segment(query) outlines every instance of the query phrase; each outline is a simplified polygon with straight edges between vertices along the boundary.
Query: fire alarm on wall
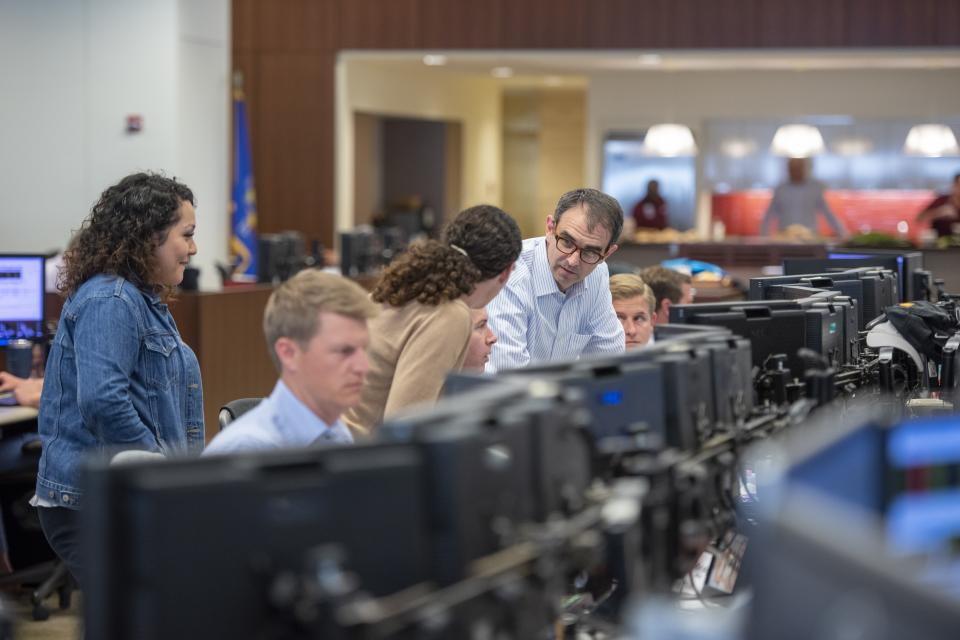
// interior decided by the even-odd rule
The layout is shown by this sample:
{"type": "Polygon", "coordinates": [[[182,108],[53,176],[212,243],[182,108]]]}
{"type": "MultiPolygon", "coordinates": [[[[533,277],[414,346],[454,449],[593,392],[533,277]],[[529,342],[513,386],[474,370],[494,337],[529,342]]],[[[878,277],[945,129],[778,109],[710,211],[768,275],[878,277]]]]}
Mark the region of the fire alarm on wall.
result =
{"type": "Polygon", "coordinates": [[[126,133],[139,133],[143,127],[143,117],[138,114],[131,114],[126,117],[126,133]]]}

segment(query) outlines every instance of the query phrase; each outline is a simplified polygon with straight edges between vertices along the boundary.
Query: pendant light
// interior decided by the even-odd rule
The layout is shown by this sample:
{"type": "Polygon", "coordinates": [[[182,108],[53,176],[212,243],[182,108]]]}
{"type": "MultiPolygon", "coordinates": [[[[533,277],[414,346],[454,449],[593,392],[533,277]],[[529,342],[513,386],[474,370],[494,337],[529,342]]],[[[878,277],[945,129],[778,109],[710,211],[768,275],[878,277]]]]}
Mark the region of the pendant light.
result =
{"type": "Polygon", "coordinates": [[[823,152],[825,147],[823,138],[819,130],[816,126],[805,124],[789,124],[778,127],[771,144],[771,151],[777,155],[795,158],[806,158],[823,152]]]}

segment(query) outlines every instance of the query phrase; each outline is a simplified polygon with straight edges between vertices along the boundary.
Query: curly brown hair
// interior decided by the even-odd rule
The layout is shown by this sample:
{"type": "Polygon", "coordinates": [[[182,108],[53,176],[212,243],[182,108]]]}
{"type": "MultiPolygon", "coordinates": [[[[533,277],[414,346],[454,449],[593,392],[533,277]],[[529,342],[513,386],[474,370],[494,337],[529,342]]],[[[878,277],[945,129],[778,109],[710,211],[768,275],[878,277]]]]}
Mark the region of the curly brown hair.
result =
{"type": "Polygon", "coordinates": [[[471,293],[481,276],[480,270],[458,251],[435,240],[426,240],[413,243],[385,269],[372,293],[373,301],[400,307],[414,300],[422,304],[435,306],[471,293]]]}
{"type": "Polygon", "coordinates": [[[180,218],[180,207],[184,201],[194,205],[194,196],[189,188],[173,179],[154,173],[136,173],[123,178],[119,183],[106,189],[72,239],[64,255],[64,265],[58,284],[60,291],[66,296],[73,294],[81,285],[93,276],[103,273],[117,274],[141,289],[159,291],[164,288],[151,281],[155,268],[155,249],[165,241],[170,229],[180,218]]]}
{"type": "Polygon", "coordinates": [[[384,271],[372,294],[374,301],[399,307],[413,300],[428,305],[437,305],[471,293],[478,282],[494,277],[510,267],[518,258],[522,245],[519,228],[511,216],[498,207],[483,204],[462,210],[450,223],[443,234],[444,242],[431,240],[415,243],[384,271]]]}

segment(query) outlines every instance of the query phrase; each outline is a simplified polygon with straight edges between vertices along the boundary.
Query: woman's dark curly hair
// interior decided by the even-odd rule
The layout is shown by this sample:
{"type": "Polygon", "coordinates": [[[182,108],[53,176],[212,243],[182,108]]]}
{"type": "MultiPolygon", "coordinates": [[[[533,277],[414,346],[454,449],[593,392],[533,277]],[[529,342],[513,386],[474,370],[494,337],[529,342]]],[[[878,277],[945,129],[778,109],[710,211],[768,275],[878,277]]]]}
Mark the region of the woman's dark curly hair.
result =
{"type": "Polygon", "coordinates": [[[501,273],[516,261],[521,249],[522,239],[517,223],[506,212],[492,205],[478,205],[462,211],[445,229],[442,242],[431,240],[414,243],[384,271],[372,294],[375,301],[398,307],[414,300],[427,305],[436,305],[470,294],[478,282],[491,278],[501,273]]]}
{"type": "Polygon", "coordinates": [[[154,250],[165,241],[170,229],[180,218],[180,208],[183,202],[195,203],[191,189],[173,179],[150,173],[136,173],[123,178],[119,183],[106,189],[72,239],[64,255],[64,266],[58,285],[64,295],[69,296],[91,277],[103,273],[116,274],[145,290],[158,290],[162,289],[151,280],[156,266],[154,250]]]}

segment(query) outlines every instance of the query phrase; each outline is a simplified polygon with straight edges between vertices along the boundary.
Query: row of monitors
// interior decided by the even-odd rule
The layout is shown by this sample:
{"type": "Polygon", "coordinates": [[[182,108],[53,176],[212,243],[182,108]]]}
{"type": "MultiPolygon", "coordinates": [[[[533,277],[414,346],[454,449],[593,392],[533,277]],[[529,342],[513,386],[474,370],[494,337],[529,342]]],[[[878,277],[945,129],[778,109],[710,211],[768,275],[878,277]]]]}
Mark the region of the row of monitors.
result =
{"type": "Polygon", "coordinates": [[[445,398],[428,412],[395,419],[379,428],[377,444],[127,466],[96,466],[87,474],[84,543],[90,566],[98,567],[85,584],[88,633],[99,638],[283,637],[275,625],[284,617],[271,609],[265,595],[279,572],[301,570],[305,552],[323,542],[338,542],[346,566],[372,596],[387,596],[418,584],[449,585],[467,577],[471,563],[503,548],[526,523],[548,523],[555,515],[579,513],[586,490],[598,474],[606,475],[604,454],[621,442],[647,432],[650,446],[667,444],[693,449],[717,423],[732,424],[753,405],[749,344],[721,328],[660,327],[657,345],[645,351],[497,375],[493,383],[445,398]]]}
{"type": "Polygon", "coordinates": [[[673,306],[670,311],[670,323],[721,326],[749,340],[752,349],[753,365],[762,368],[770,355],[785,354],[787,366],[795,377],[801,376],[807,365],[798,354],[799,349],[808,349],[821,356],[832,366],[855,364],[859,357],[860,334],[868,323],[899,301],[898,275],[888,270],[868,267],[860,267],[841,272],[834,272],[754,278],[750,280],[750,300],[673,306]]]}
{"type": "Polygon", "coordinates": [[[719,430],[732,429],[752,412],[755,403],[750,342],[721,327],[686,327],[668,324],[656,327],[656,343],[650,347],[615,355],[589,358],[499,372],[497,377],[457,373],[448,375],[445,394],[456,394],[482,386],[514,383],[534,379],[545,379],[559,383],[580,393],[592,417],[590,429],[600,453],[608,454],[637,449],[655,451],[668,447],[691,451],[719,430]]]}
{"type": "MultiPolygon", "coordinates": [[[[522,527],[580,513],[593,472],[591,449],[580,421],[582,403],[555,389],[497,386],[441,402],[430,411],[383,425],[375,443],[128,465],[94,464],[86,475],[83,538],[86,565],[97,568],[85,577],[86,635],[106,640],[139,639],[330,637],[323,628],[297,629],[292,619],[300,608],[291,601],[282,606],[270,596],[313,570],[311,556],[321,565],[336,557],[370,597],[394,596],[394,604],[417,602],[399,595],[414,587],[432,589],[458,583],[471,575],[473,563],[522,539],[522,527]]],[[[437,637],[471,637],[468,628],[437,637]]]]}

